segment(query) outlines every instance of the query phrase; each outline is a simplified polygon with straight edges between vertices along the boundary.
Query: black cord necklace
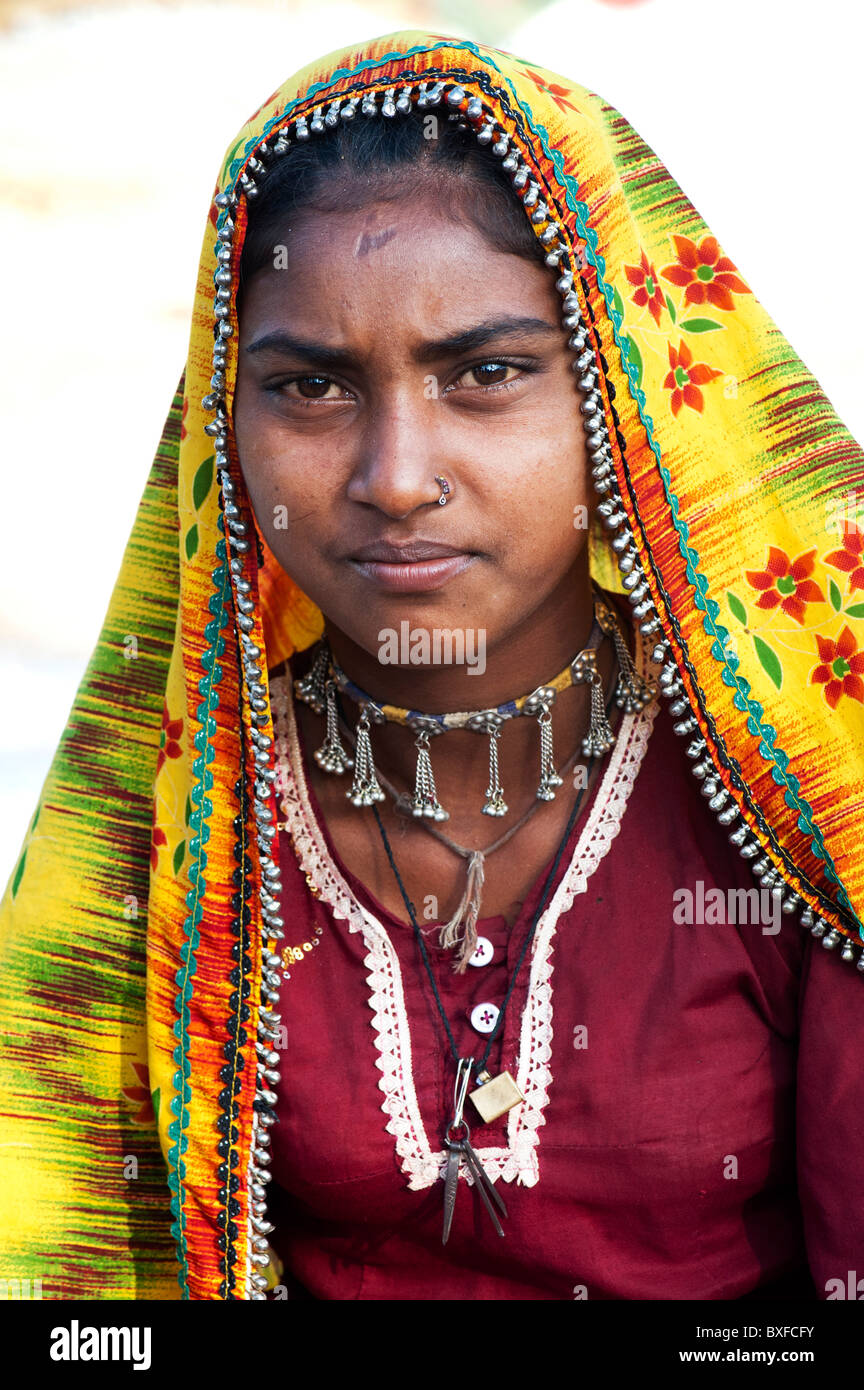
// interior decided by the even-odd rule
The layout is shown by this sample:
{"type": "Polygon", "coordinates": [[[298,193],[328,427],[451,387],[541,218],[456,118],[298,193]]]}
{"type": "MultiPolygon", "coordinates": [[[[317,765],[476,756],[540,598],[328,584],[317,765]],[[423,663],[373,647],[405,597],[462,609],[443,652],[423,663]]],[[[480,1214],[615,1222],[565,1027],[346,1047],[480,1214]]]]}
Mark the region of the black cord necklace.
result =
{"type": "MultiPolygon", "coordinates": [[[[458,1188],[459,1169],[463,1160],[498,1234],[505,1235],[492,1203],[506,1216],[506,1207],[490,1180],[470,1142],[470,1130],[463,1117],[464,1104],[475,1067],[480,1087],[469,1096],[482,1120],[489,1123],[525,1099],[507,1070],[493,1079],[485,1069],[493,1043],[501,1030],[509,1002],[547,901],[568,840],[575,824],[595,760],[593,756],[588,761],[585,785],[580,788],[517,961],[496,1022],[480,1060],[460,1056],[432,969],[423,935],[394,858],[391,846],[376,804],[372,807],[387,856],[400,890],[456,1066],[453,1113],[444,1133],[443,1143],[448,1153],[444,1192],[444,1217],[442,1243],[446,1244],[450,1233],[458,1188]]],[[[611,695],[606,702],[607,718],[614,702],[611,695]]]]}

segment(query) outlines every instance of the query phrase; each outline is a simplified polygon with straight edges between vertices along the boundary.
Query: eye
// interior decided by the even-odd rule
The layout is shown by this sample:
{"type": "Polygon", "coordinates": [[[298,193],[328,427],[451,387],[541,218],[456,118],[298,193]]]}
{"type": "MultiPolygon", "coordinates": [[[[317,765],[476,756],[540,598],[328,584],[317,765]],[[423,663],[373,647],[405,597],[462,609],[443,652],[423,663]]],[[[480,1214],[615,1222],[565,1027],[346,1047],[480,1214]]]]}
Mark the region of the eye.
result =
{"type": "Polygon", "coordinates": [[[479,387],[491,393],[497,390],[506,391],[516,386],[522,376],[533,369],[529,363],[503,361],[498,359],[488,359],[464,370],[449,387],[445,388],[445,393],[455,390],[461,391],[476,391],[479,387]]]}
{"type": "Polygon", "coordinates": [[[335,388],[338,396],[340,389],[331,377],[317,375],[307,375],[290,379],[280,383],[277,389],[286,395],[293,396],[298,395],[306,399],[323,399],[329,396],[331,388],[335,388]],[[287,389],[291,387],[297,387],[296,393],[287,389]]]}

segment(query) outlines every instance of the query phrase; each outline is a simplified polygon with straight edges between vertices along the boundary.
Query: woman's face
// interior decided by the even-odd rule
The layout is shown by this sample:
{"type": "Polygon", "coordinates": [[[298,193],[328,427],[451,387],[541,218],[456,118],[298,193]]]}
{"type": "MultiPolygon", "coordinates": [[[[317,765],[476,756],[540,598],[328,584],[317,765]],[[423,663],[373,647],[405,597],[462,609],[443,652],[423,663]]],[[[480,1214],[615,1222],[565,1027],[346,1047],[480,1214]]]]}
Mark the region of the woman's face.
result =
{"type": "Polygon", "coordinates": [[[234,421],[239,457],[259,527],[281,566],[351,642],[376,655],[384,628],[482,628],[489,651],[527,624],[555,591],[572,593],[572,571],[586,565],[584,516],[591,503],[581,411],[553,272],[516,255],[499,253],[470,224],[444,219],[428,201],[411,207],[379,202],[354,211],[302,216],[285,235],[288,269],[268,267],[247,284],[242,312],[234,421]],[[431,544],[450,552],[450,558],[426,559],[382,551],[377,563],[365,550],[431,544]],[[452,488],[446,506],[437,505],[442,473],[452,488]]]}

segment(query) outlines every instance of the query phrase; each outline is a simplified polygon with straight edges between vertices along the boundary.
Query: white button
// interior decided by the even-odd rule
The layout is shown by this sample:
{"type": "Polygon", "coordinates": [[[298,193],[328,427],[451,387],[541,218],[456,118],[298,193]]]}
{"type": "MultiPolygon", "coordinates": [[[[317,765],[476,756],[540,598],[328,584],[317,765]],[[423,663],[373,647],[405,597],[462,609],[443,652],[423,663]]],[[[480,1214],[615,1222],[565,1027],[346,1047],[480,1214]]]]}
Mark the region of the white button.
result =
{"type": "Polygon", "coordinates": [[[500,1011],[493,1003],[479,1003],[472,1011],[470,1019],[472,1027],[481,1034],[489,1034],[494,1030],[500,1011]]]}
{"type": "Polygon", "coordinates": [[[477,967],[487,964],[492,958],[494,953],[491,941],[487,938],[483,936],[478,936],[474,953],[468,960],[469,965],[477,967]]]}

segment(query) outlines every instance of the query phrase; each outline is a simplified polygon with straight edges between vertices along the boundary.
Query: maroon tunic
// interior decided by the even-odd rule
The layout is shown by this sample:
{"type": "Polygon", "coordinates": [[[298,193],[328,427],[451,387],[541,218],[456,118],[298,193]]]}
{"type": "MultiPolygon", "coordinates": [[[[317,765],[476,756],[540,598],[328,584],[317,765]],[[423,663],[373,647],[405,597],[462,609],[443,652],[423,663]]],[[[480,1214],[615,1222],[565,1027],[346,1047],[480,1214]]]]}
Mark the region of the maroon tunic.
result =
{"type": "MultiPolygon", "coordinates": [[[[493,1124],[472,1120],[472,1141],[509,1209],[500,1239],[470,1186],[461,1178],[451,1238],[442,1248],[442,1130],[452,1107],[454,1066],[412,930],[377,902],[338,858],[305,773],[280,780],[296,843],[281,835],[286,945],[301,947],[280,995],[286,1047],[272,1145],[272,1243],[284,1262],[288,1296],[324,1299],[733,1299],[766,1296],[826,1297],[826,1282],[864,1265],[864,1204],[854,1196],[864,1157],[859,1075],[864,1042],[864,979],[788,917],[775,935],[769,912],[750,922],[682,922],[681,889],[691,890],[698,915],[701,891],[755,888],[754,876],[708,808],[666,710],[655,703],[639,716],[625,716],[602,775],[568,842],[550,900],[491,1052],[488,1070],[517,1076],[527,1100],[493,1124]]],[[[477,923],[489,960],[457,976],[432,930],[424,938],[460,1054],[479,1057],[487,1040],[470,1022],[476,1005],[500,1005],[552,859],[509,928],[501,915],[477,923]]],[[[273,683],[279,747],[299,746],[284,677],[273,683]]]]}

